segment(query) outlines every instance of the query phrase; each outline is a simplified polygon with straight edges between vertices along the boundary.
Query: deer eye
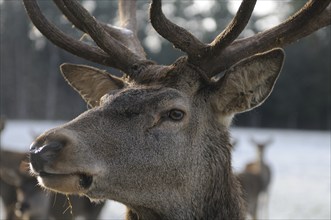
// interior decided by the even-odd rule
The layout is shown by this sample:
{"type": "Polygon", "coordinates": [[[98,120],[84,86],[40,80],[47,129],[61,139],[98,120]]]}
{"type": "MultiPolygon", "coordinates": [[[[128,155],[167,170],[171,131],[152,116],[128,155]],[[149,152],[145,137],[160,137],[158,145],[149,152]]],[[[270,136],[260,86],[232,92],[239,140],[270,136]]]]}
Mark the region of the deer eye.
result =
{"type": "Polygon", "coordinates": [[[179,121],[182,120],[185,114],[183,111],[177,109],[173,109],[168,112],[168,117],[173,120],[175,121],[179,121]]]}

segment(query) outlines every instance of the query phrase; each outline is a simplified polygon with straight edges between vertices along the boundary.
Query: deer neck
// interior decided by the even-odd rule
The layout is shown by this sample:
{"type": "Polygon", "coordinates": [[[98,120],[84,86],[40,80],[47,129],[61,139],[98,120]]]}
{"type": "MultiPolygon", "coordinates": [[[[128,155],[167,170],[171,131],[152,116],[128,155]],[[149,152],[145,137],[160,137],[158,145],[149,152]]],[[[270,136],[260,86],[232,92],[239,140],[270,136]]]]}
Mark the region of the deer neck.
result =
{"type": "Polygon", "coordinates": [[[264,155],[262,151],[257,151],[257,161],[256,162],[260,169],[261,168],[262,168],[264,164],[264,155]]]}
{"type": "Polygon", "coordinates": [[[218,138],[208,137],[206,141],[213,140],[205,149],[206,157],[211,157],[212,159],[208,164],[210,172],[210,182],[208,183],[206,193],[204,198],[202,215],[201,215],[194,219],[244,219],[243,209],[243,200],[242,200],[240,187],[237,180],[233,174],[231,160],[231,148],[229,142],[229,135],[224,130],[218,134],[218,138]]]}
{"type": "Polygon", "coordinates": [[[127,220],[154,220],[205,219],[215,220],[222,219],[244,219],[244,205],[241,195],[241,191],[238,183],[232,172],[231,159],[231,149],[230,144],[223,144],[228,142],[228,135],[223,133],[224,131],[217,134],[206,131],[203,142],[201,143],[207,143],[201,149],[202,158],[208,158],[208,160],[197,161],[201,166],[203,170],[198,170],[195,174],[197,177],[191,185],[181,191],[186,191],[186,195],[182,201],[185,204],[179,204],[170,211],[164,213],[160,213],[154,210],[138,207],[130,207],[127,214],[127,220]],[[211,137],[216,134],[218,138],[211,137]]]}

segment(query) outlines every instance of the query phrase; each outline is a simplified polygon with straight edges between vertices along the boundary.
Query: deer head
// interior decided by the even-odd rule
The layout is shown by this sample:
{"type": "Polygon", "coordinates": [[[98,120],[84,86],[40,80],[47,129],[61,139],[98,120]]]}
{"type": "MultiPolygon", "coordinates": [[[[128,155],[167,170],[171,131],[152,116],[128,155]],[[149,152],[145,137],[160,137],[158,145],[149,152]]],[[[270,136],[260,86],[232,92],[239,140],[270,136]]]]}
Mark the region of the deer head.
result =
{"type": "Polygon", "coordinates": [[[325,10],[330,1],[310,1],[295,15],[285,22],[274,28],[245,39],[235,40],[247,24],[253,10],[256,1],[243,1],[236,15],[226,29],[209,44],[203,43],[187,31],[168,20],[162,12],[160,0],[153,0],[150,9],[151,23],[157,32],[187,54],[168,66],[159,65],[147,59],[136,34],[135,1],[119,1],[120,28],[99,22],[93,17],[75,0],[58,0],[54,1],[63,13],[76,27],[89,35],[96,42],[95,46],[76,40],[60,31],[43,16],[35,0],[24,0],[24,4],[31,19],[36,26],[47,38],[60,47],[74,54],[89,60],[121,70],[125,74],[121,79],[101,70],[83,65],[63,64],[60,69],[64,77],[92,108],[68,123],[46,132],[37,138],[30,148],[31,171],[43,186],[56,192],[85,195],[92,199],[111,199],[124,203],[129,209],[127,219],[244,219],[244,214],[240,190],[231,169],[231,147],[228,128],[234,115],[259,106],[269,95],[273,88],[283,64],[284,52],[280,48],[330,23],[330,10],[325,10]],[[219,80],[215,80],[214,76],[221,71],[226,72],[219,80]]]}
{"type": "Polygon", "coordinates": [[[265,149],[270,145],[272,144],[274,140],[270,136],[270,138],[264,141],[259,141],[252,137],[251,140],[250,140],[253,145],[255,145],[257,154],[261,161],[263,161],[265,149]]]}

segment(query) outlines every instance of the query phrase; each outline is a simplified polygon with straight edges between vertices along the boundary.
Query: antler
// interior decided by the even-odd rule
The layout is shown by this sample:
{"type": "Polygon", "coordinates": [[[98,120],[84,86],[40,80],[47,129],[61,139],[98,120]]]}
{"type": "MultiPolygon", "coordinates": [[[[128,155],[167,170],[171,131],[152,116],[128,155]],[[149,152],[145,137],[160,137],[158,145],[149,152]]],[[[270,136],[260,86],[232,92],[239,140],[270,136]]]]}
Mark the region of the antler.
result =
{"type": "Polygon", "coordinates": [[[226,48],[217,56],[209,56],[210,60],[203,63],[204,68],[209,68],[210,74],[213,75],[226,69],[235,63],[244,58],[260,52],[266,51],[276,47],[284,47],[312,33],[321,28],[331,24],[331,8],[327,6],[330,4],[330,0],[321,1],[315,0],[309,0],[296,14],[277,26],[273,28],[257,34],[251,37],[235,41],[230,46],[226,48]]]}
{"type": "Polygon", "coordinates": [[[34,24],[44,36],[58,46],[73,54],[91,61],[116,68],[128,74],[132,75],[135,70],[137,64],[142,63],[149,62],[145,57],[145,53],[137,37],[136,29],[135,10],[135,1],[131,2],[127,7],[122,7],[122,1],[119,1],[122,27],[109,26],[106,24],[99,22],[92,16],[88,13],[86,9],[79,4],[76,0],[53,0],[63,13],[77,28],[90,35],[98,46],[89,45],[81,41],[75,39],[67,35],[60,30],[53,24],[46,19],[41,12],[36,0],[23,0],[25,7],[30,18],[34,24]]]}
{"type": "MultiPolygon", "coordinates": [[[[187,53],[189,62],[197,66],[206,72],[207,76],[211,77],[220,72],[228,68],[240,60],[255,54],[269,50],[276,47],[283,47],[299,39],[308,35],[321,28],[331,24],[331,8],[329,5],[331,0],[320,1],[316,0],[311,0],[306,3],[304,7],[286,21],[273,28],[244,39],[235,40],[246,26],[251,16],[253,10],[255,6],[256,0],[243,0],[237,14],[223,32],[216,37],[211,43],[207,44],[203,43],[186,30],[176,25],[167,19],[163,14],[161,0],[152,0],[150,12],[151,22],[156,31],[165,38],[174,44],[174,46],[187,53]]],[[[43,16],[35,0],[23,0],[27,11],[32,21],[42,34],[58,46],[76,55],[91,61],[119,69],[132,76],[136,73],[136,68],[143,64],[148,64],[152,62],[146,59],[145,53],[137,37],[135,6],[135,1],[119,0],[119,7],[121,27],[114,27],[98,21],[93,17],[75,0],[53,0],[65,16],[80,30],[90,35],[98,47],[84,43],[65,34],[43,16]]]]}
{"type": "Polygon", "coordinates": [[[221,34],[216,37],[210,44],[204,44],[187,31],[169,21],[164,15],[161,9],[161,0],[153,0],[150,10],[151,22],[156,31],[162,36],[174,44],[174,46],[187,53],[189,62],[193,63],[205,71],[208,76],[211,77],[220,72],[225,70],[240,60],[255,54],[269,50],[276,47],[283,47],[295,41],[308,35],[321,28],[331,24],[331,9],[326,7],[330,4],[330,0],[321,1],[315,0],[308,1],[303,8],[294,15],[284,22],[273,28],[257,34],[251,37],[235,41],[246,25],[251,15],[257,0],[243,0],[239,9],[232,21],[221,34]]]}
{"type": "Polygon", "coordinates": [[[200,57],[201,51],[207,46],[196,38],[196,37],[186,30],[169,21],[164,15],[162,11],[162,5],[161,0],[153,0],[150,9],[150,17],[151,23],[155,30],[164,38],[173,43],[175,47],[187,53],[191,57],[200,57]]]}
{"type": "Polygon", "coordinates": [[[256,3],[256,0],[244,0],[241,5],[236,16],[235,17],[224,31],[216,37],[214,41],[210,45],[203,43],[196,38],[190,33],[186,30],[169,21],[164,15],[162,11],[161,4],[161,0],[153,0],[151,6],[150,10],[151,22],[154,28],[160,35],[174,44],[174,46],[180,49],[188,54],[190,61],[195,62],[199,62],[203,56],[208,53],[212,53],[216,54],[234,41],[240,34],[247,24],[253,11],[254,7],[256,3]]]}

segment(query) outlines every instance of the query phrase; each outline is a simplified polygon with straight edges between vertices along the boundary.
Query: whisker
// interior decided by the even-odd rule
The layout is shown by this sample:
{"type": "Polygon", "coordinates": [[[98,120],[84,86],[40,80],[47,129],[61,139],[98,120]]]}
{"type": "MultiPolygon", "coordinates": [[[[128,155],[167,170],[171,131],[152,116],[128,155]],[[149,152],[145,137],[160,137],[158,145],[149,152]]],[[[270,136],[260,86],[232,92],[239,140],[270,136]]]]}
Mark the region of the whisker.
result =
{"type": "Polygon", "coordinates": [[[63,214],[69,210],[70,208],[70,213],[73,217],[73,211],[72,210],[73,208],[69,197],[67,193],[66,196],[68,202],[68,206],[63,213],[63,214]]]}

